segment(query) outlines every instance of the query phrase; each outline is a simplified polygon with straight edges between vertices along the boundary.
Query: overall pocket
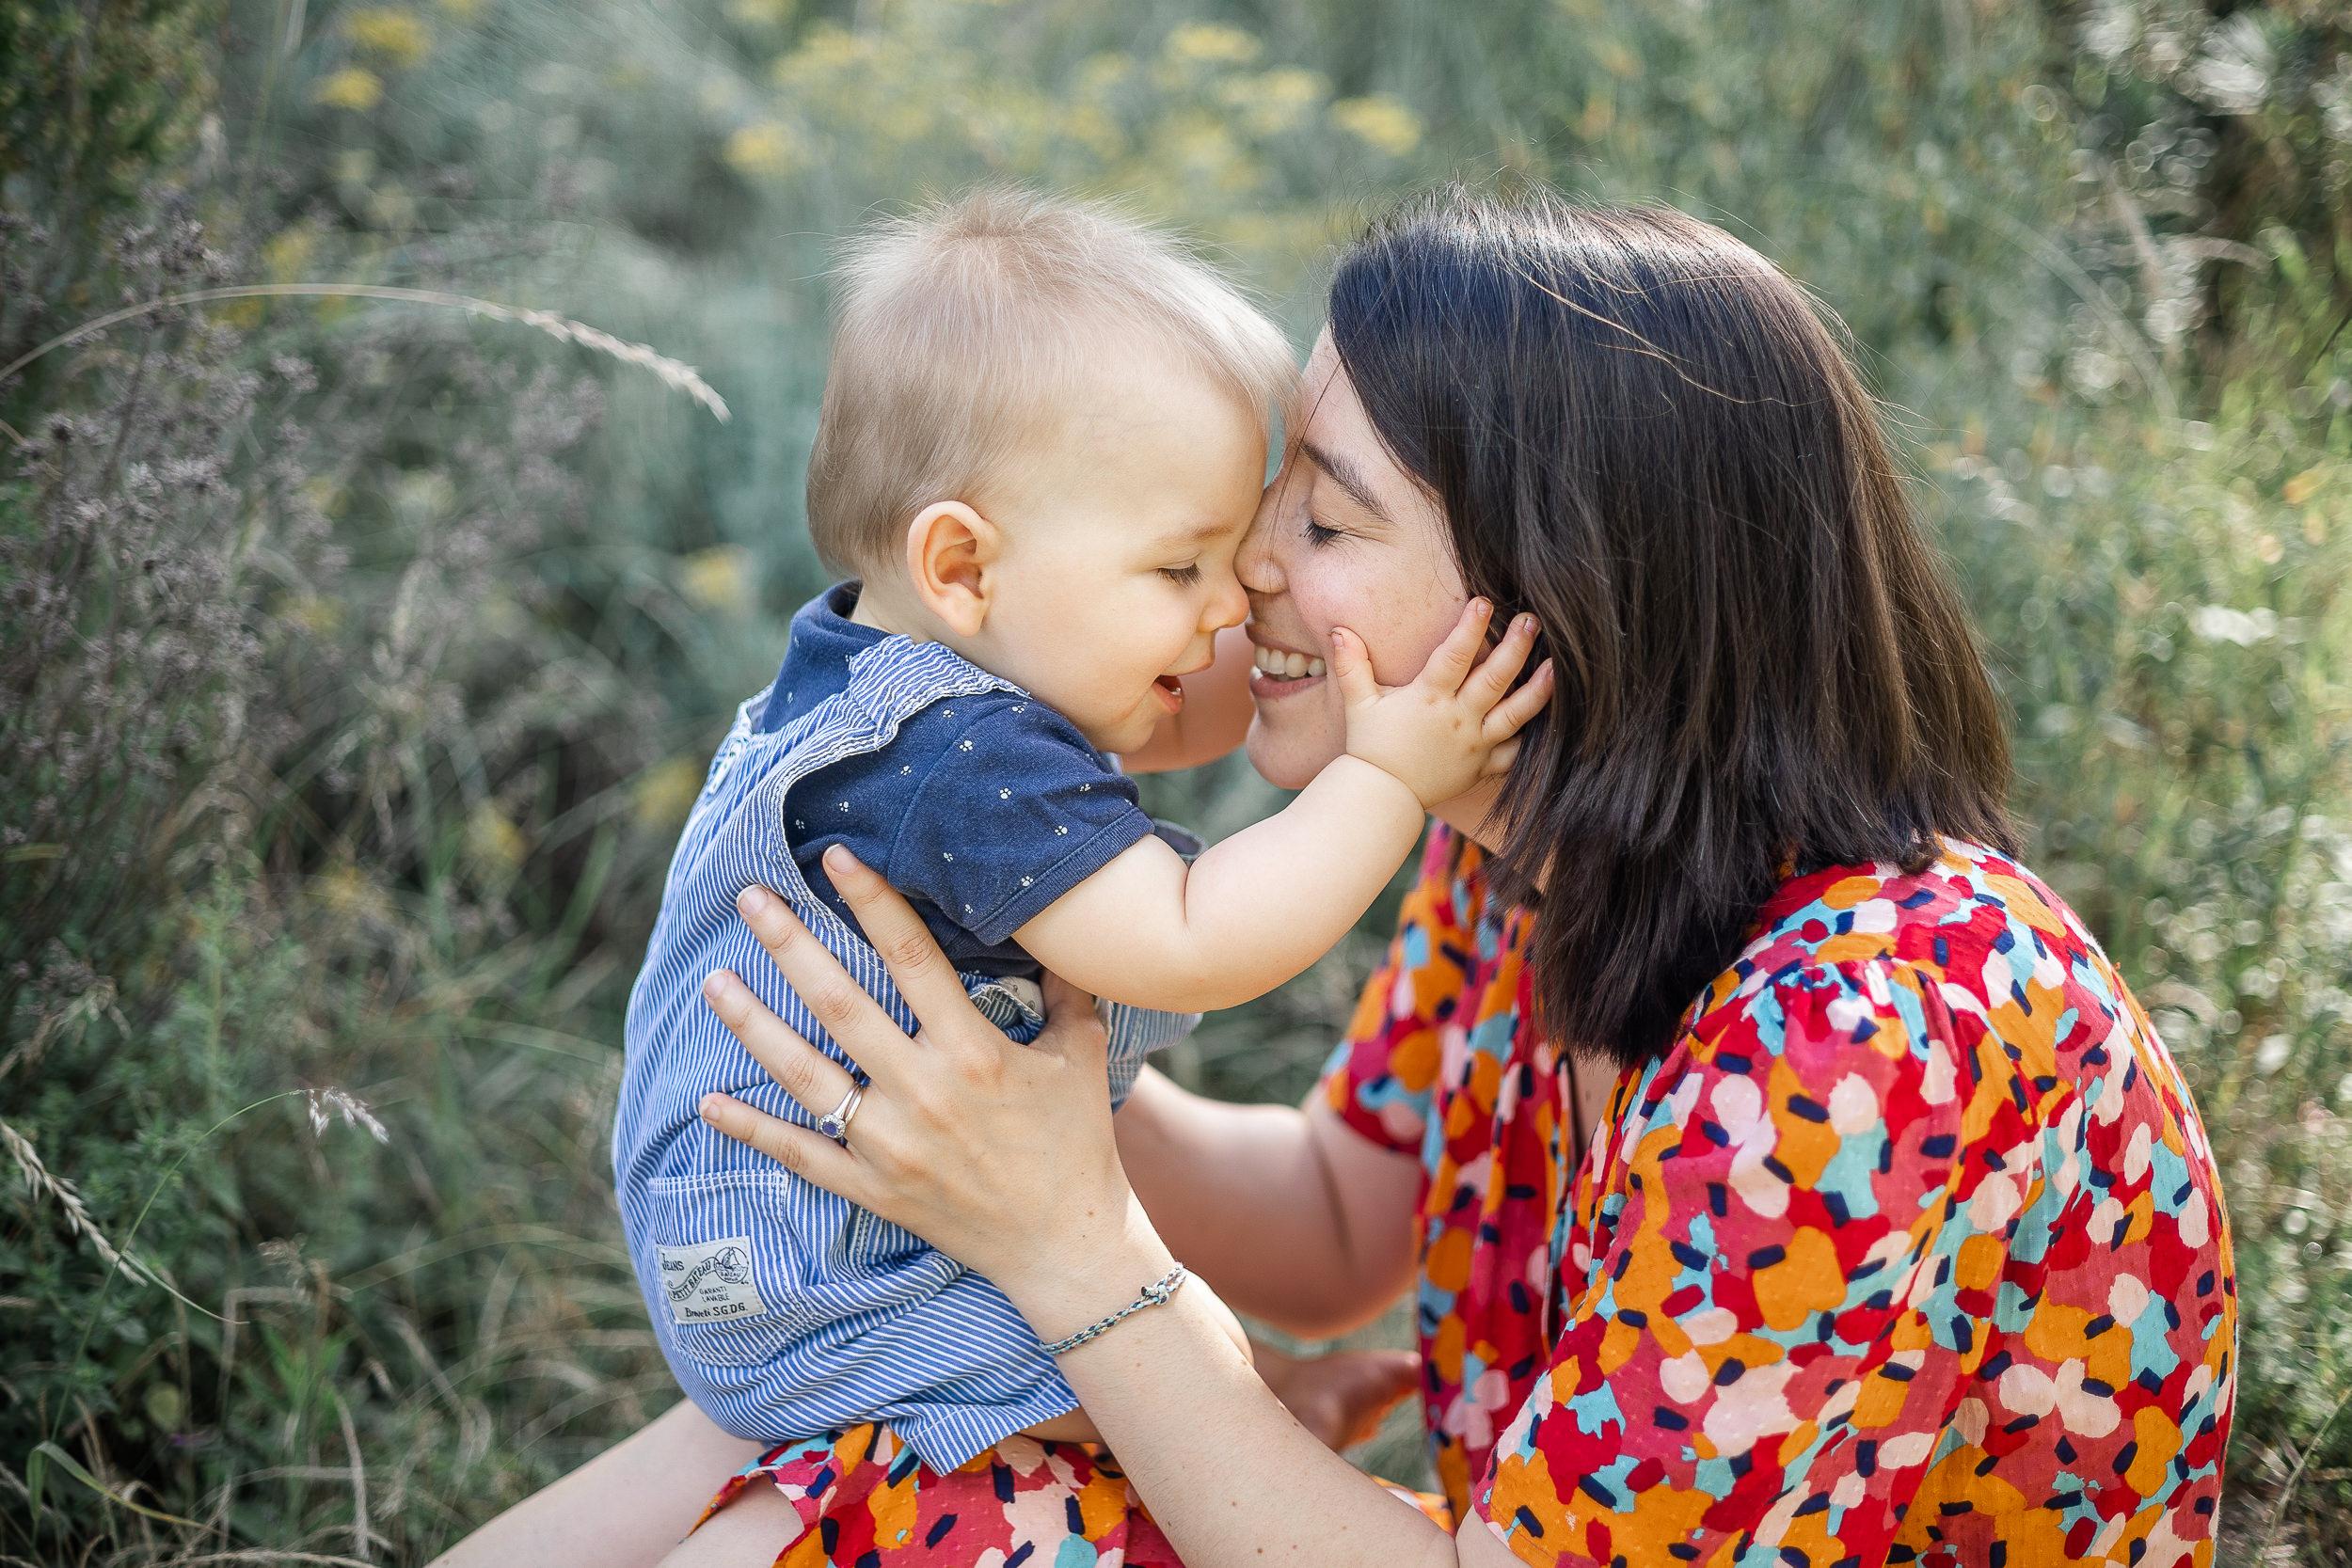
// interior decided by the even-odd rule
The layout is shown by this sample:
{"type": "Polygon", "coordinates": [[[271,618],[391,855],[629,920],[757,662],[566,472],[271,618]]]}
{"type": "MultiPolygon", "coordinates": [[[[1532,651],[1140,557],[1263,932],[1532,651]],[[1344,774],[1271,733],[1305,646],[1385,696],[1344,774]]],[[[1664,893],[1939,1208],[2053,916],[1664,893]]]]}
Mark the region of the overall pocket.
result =
{"type": "Polygon", "coordinates": [[[806,1196],[787,1174],[780,1171],[729,1173],[653,1180],[645,1186],[646,1222],[639,1228],[641,1255],[637,1260],[659,1332],[690,1362],[717,1367],[755,1366],[773,1357],[805,1328],[806,1244],[795,1223],[794,1197],[806,1196]]]}

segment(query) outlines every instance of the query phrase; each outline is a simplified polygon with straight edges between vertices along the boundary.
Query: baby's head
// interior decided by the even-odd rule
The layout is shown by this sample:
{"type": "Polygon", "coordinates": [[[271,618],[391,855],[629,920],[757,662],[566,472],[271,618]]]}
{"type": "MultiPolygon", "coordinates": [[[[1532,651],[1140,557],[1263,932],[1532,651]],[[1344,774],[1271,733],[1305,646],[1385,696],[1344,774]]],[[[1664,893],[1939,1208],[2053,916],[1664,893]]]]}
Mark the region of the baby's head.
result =
{"type": "Polygon", "coordinates": [[[851,244],[840,271],[834,347],[807,483],[813,540],[830,565],[863,578],[862,619],[942,641],[1057,707],[1105,751],[1138,747],[1173,707],[1172,676],[1206,667],[1216,633],[1247,614],[1232,562],[1263,483],[1271,414],[1295,383],[1295,364],[1280,332],[1220,277],[1166,236],[1102,206],[989,188],[876,227],[851,244]]]}

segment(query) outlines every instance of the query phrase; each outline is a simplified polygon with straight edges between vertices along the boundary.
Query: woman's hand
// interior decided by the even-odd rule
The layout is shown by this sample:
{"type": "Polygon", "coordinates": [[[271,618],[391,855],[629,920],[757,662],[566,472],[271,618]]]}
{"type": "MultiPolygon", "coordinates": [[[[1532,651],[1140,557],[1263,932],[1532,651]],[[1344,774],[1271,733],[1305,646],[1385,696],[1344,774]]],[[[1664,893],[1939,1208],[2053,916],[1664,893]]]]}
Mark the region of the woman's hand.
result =
{"type": "MultiPolygon", "coordinates": [[[[1020,1298],[1024,1275],[1067,1277],[1080,1260],[1120,1247],[1132,1252],[1150,1232],[1117,1158],[1108,1101],[1104,1034],[1090,997],[1046,974],[1047,1025],[1030,1045],[1014,1044],[971,1005],[954,970],[914,911],[876,874],[837,845],[826,854],[825,868],[919,1022],[911,1039],[771,892],[754,886],[739,895],[739,910],[791,987],[869,1082],[842,1144],[717,1094],[704,1100],[702,1114],[716,1129],[768,1154],[797,1174],[909,1229],[1020,1298]]],[[[850,1075],[768,1010],[738,977],[722,970],[707,979],[705,994],[725,1024],[787,1093],[815,1117],[833,1111],[850,1088],[850,1075]]]]}

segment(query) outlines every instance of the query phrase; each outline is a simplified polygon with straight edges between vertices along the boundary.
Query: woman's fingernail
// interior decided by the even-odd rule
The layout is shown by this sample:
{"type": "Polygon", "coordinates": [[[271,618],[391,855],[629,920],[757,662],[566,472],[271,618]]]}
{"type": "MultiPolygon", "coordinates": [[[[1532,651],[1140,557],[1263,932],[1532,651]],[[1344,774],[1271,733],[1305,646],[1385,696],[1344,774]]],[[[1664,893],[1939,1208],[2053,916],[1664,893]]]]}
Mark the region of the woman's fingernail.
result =
{"type": "Polygon", "coordinates": [[[698,1115],[706,1121],[715,1123],[715,1108],[722,1097],[715,1094],[706,1094],[698,1102],[698,1115]]]}
{"type": "Polygon", "coordinates": [[[825,849],[821,862],[829,871],[837,875],[856,871],[858,863],[853,855],[842,845],[837,843],[825,849]]]}
{"type": "Polygon", "coordinates": [[[1535,617],[1531,613],[1524,613],[1517,617],[1516,624],[1517,628],[1521,631],[1531,633],[1534,631],[1536,626],[1535,617]]]}
{"type": "Polygon", "coordinates": [[[739,895],[738,901],[739,911],[747,916],[755,915],[768,909],[771,895],[765,888],[756,883],[744,888],[739,895]]]}
{"type": "Polygon", "coordinates": [[[735,983],[734,976],[725,970],[713,971],[707,976],[703,986],[704,994],[714,1001],[723,997],[735,983]]]}
{"type": "Polygon", "coordinates": [[[1470,607],[1472,612],[1482,617],[1491,615],[1493,607],[1490,601],[1481,595],[1472,599],[1470,607]]]}

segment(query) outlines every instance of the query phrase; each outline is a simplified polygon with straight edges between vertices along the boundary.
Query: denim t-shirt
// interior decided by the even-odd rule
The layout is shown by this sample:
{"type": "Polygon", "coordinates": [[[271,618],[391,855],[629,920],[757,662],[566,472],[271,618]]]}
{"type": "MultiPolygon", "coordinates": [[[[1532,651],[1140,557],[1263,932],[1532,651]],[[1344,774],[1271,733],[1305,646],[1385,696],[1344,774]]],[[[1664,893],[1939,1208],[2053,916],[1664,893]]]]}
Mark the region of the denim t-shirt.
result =
{"type": "MultiPolygon", "coordinates": [[[[814,772],[790,791],[786,802],[792,856],[813,892],[856,927],[820,863],[826,848],[839,842],[910,898],[957,970],[992,974],[1034,974],[1036,963],[1010,940],[1012,932],[1154,829],[1135,789],[1067,719],[1043,703],[1017,692],[993,691],[938,702],[907,718],[889,745],[814,772]]],[[[850,620],[859,585],[844,581],[811,601],[793,617],[787,649],[756,731],[771,734],[848,685],[849,660],[889,634],[850,620]]]]}

